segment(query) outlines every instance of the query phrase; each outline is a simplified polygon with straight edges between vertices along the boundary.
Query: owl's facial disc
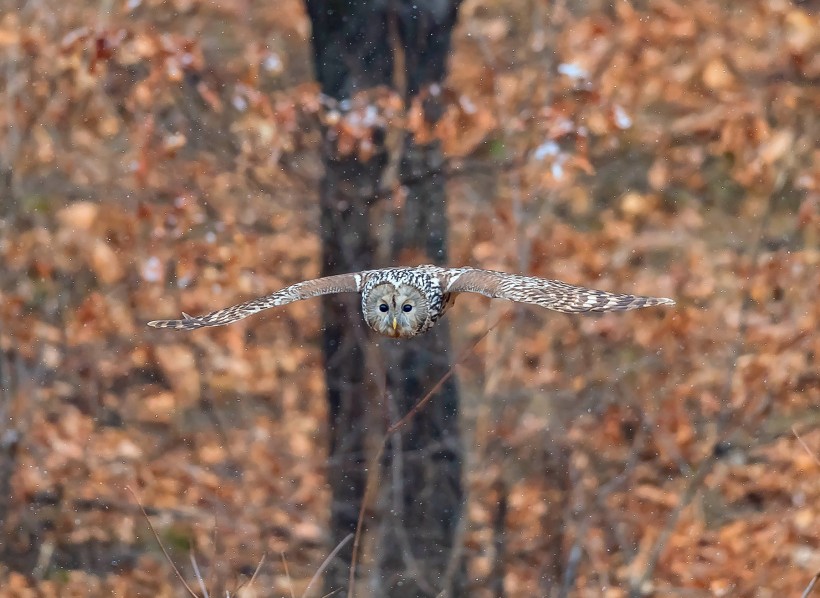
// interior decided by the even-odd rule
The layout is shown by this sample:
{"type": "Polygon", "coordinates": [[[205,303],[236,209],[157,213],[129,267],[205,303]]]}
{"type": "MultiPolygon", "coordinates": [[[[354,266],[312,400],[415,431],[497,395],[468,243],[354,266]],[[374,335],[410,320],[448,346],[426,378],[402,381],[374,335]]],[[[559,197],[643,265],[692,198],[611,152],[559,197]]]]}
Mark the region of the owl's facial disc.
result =
{"type": "Polygon", "coordinates": [[[384,283],[373,288],[363,300],[364,313],[367,324],[375,331],[393,338],[407,338],[417,335],[427,316],[426,300],[419,290],[414,287],[404,284],[396,286],[391,283],[384,283]]]}

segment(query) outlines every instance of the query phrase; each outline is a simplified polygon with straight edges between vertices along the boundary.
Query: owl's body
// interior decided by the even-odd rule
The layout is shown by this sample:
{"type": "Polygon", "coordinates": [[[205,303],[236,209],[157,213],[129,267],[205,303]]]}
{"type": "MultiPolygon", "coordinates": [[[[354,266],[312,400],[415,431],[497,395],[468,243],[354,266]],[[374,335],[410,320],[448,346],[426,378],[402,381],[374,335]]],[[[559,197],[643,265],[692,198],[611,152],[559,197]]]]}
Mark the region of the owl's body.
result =
{"type": "Polygon", "coordinates": [[[458,292],[472,292],[491,297],[532,304],[566,313],[622,311],[655,305],[674,305],[671,299],[611,293],[572,285],[558,281],[466,267],[456,268],[423,265],[415,267],[387,268],[333,276],[300,282],[275,293],[199,317],[193,317],[183,313],[183,320],[164,320],[148,322],[153,327],[191,330],[202,327],[228,324],[269,308],[316,296],[341,292],[361,292],[363,314],[366,322],[375,331],[393,338],[410,338],[428,331],[452,305],[458,292]]]}

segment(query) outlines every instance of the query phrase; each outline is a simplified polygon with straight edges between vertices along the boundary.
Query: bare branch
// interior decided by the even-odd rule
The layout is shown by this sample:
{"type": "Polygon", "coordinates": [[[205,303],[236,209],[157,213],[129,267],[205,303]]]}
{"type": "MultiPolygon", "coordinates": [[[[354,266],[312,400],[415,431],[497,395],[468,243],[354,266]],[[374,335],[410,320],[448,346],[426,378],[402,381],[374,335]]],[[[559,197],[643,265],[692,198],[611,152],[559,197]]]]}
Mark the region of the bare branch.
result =
{"type": "Polygon", "coordinates": [[[414,405],[412,409],[397,422],[389,427],[384,436],[378,452],[372,462],[364,495],[361,502],[354,539],[349,577],[348,598],[353,598],[356,568],[358,559],[358,551],[363,523],[365,509],[370,502],[376,489],[376,478],[375,473],[380,463],[389,439],[393,434],[407,424],[431,399],[455,372],[456,367],[463,363],[475,350],[483,340],[498,324],[502,320],[498,319],[492,326],[486,329],[473,344],[461,354],[448,370],[425,396],[414,405]]]}
{"type": "Polygon", "coordinates": [[[143,514],[151,532],[152,532],[166,559],[173,569],[177,577],[186,589],[190,596],[194,598],[199,598],[196,593],[192,590],[183,577],[164,546],[149,517],[138,497],[129,485],[125,488],[131,493],[143,514]]]}
{"type": "MultiPolygon", "coordinates": [[[[330,563],[344,546],[353,538],[353,534],[348,534],[325,559],[314,574],[301,597],[306,598],[310,589],[314,583],[320,576],[330,563]]],[[[331,594],[325,595],[330,597],[331,594]]],[[[332,592],[336,593],[337,591],[332,592]]]]}

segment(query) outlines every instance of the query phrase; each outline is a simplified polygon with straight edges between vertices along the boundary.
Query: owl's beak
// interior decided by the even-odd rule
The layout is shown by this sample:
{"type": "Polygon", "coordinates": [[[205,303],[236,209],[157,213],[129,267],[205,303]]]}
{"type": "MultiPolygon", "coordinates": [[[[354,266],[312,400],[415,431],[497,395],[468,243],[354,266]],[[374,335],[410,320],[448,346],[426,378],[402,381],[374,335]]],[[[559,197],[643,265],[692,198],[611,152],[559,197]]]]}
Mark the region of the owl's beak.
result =
{"type": "Polygon", "coordinates": [[[394,331],[396,331],[397,325],[397,320],[395,316],[394,316],[392,320],[392,327],[394,331]]]}

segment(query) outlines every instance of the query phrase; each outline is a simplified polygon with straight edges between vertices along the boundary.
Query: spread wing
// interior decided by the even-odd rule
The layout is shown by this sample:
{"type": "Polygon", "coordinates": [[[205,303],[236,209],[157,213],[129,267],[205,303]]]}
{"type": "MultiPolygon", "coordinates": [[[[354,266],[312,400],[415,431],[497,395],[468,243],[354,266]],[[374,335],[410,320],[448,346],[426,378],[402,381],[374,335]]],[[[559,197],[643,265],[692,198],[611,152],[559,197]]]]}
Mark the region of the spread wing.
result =
{"type": "Polygon", "coordinates": [[[675,305],[673,299],[640,296],[614,293],[576,286],[559,281],[478,269],[456,269],[445,288],[447,293],[468,292],[478,293],[491,298],[498,298],[541,306],[556,311],[567,313],[623,311],[658,305],[675,305]]]}
{"type": "Polygon", "coordinates": [[[362,274],[344,274],[305,281],[293,285],[274,293],[197,317],[191,316],[183,312],[181,320],[160,320],[148,322],[149,326],[157,328],[168,328],[180,330],[193,330],[201,327],[226,325],[245,318],[266,309],[283,305],[300,300],[321,295],[344,292],[360,292],[362,278],[362,274]]]}

